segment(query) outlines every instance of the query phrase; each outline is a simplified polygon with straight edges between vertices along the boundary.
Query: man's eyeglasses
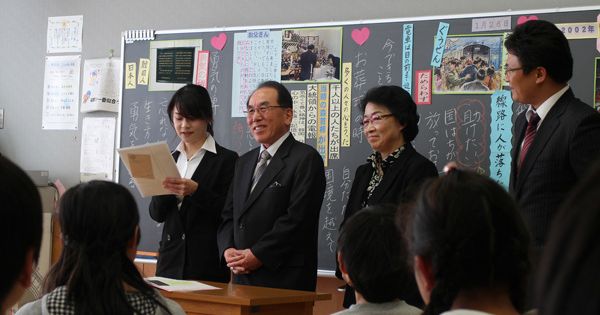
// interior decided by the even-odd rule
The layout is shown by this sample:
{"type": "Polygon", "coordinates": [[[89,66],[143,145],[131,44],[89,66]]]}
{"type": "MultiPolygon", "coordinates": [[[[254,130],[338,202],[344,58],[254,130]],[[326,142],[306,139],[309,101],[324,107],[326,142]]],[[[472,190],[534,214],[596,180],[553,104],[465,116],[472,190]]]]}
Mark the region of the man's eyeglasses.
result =
{"type": "Polygon", "coordinates": [[[247,107],[247,109],[243,111],[243,113],[249,116],[253,115],[257,112],[264,114],[269,111],[270,108],[283,107],[279,105],[261,105],[261,106],[254,108],[256,107],[247,107]]]}
{"type": "Polygon", "coordinates": [[[509,67],[506,63],[504,66],[504,71],[506,75],[507,75],[512,72],[520,70],[521,70],[525,69],[523,67],[509,68],[509,67]]]}
{"type": "Polygon", "coordinates": [[[363,120],[360,122],[361,126],[365,127],[366,126],[371,123],[371,124],[375,125],[379,125],[384,118],[394,115],[390,113],[388,114],[372,114],[370,118],[368,117],[363,117],[363,120]]]}

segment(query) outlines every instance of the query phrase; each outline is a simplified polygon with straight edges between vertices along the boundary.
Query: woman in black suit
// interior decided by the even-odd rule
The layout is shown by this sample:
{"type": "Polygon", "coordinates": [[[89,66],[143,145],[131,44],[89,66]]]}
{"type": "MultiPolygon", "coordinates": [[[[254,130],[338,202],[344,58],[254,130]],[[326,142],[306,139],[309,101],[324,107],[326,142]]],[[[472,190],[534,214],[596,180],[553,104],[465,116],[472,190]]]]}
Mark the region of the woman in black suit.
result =
{"type": "MultiPolygon", "coordinates": [[[[356,172],[340,229],[347,219],[364,207],[382,204],[398,205],[411,199],[419,185],[424,179],[437,176],[438,172],[434,164],[416,151],[410,143],[418,133],[418,116],[416,106],[410,94],[400,87],[396,86],[381,86],[370,89],[361,101],[361,110],[364,114],[362,122],[363,131],[373,151],[365,164],[359,166],[356,172]]],[[[418,306],[423,305],[416,283],[406,283],[402,291],[398,293],[398,297],[411,305],[418,306]]],[[[348,307],[355,303],[354,289],[346,285],[344,301],[344,306],[348,307]]],[[[408,279],[414,279],[412,273],[407,267],[408,279]]],[[[342,274],[336,272],[340,280],[342,274]]]]}
{"type": "Polygon", "coordinates": [[[150,215],[155,221],[164,224],[160,246],[156,274],[160,276],[179,279],[189,279],[228,282],[230,277],[230,271],[220,260],[216,238],[216,233],[221,220],[221,213],[229,186],[233,177],[234,168],[238,155],[234,152],[222,147],[214,141],[212,128],[213,116],[211,100],[206,89],[198,85],[188,84],[177,91],[173,96],[167,108],[170,120],[181,141],[173,153],[181,178],[166,178],[162,185],[173,194],[153,197],[149,207],[150,215]]]}

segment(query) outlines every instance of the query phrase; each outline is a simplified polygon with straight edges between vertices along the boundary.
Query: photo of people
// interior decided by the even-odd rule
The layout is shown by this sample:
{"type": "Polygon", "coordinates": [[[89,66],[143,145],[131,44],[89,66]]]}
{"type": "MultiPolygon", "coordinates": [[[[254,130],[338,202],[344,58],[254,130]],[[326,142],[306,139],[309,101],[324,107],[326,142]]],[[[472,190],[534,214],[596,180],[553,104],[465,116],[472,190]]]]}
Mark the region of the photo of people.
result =
{"type": "Polygon", "coordinates": [[[496,90],[501,89],[502,79],[501,71],[502,59],[502,35],[495,36],[450,36],[447,38],[446,45],[440,67],[434,67],[433,71],[434,75],[434,94],[479,94],[492,93],[496,90]]]}
{"type": "Polygon", "coordinates": [[[335,82],[339,82],[340,77],[342,39],[342,27],[336,27],[334,28],[319,28],[291,29],[283,30],[283,34],[281,60],[281,80],[291,82],[312,81],[335,82]]]}

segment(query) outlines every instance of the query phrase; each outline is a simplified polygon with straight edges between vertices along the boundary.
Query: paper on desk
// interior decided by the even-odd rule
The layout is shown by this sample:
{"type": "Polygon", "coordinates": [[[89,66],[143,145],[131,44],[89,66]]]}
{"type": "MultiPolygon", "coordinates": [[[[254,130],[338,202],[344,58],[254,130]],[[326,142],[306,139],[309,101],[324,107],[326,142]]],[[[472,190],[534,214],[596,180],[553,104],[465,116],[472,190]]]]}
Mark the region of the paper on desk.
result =
{"type": "Polygon", "coordinates": [[[140,193],[143,197],[161,195],[172,194],[173,193],[163,188],[162,183],[166,177],[171,177],[180,178],[180,174],[172,157],[166,142],[161,142],[157,143],[149,144],[118,149],[118,152],[122,161],[128,170],[140,193]]]}
{"type": "Polygon", "coordinates": [[[145,279],[148,283],[157,288],[168,291],[173,292],[197,291],[200,290],[211,290],[220,289],[220,288],[208,285],[197,281],[193,281],[173,279],[161,277],[150,277],[145,279]]]}

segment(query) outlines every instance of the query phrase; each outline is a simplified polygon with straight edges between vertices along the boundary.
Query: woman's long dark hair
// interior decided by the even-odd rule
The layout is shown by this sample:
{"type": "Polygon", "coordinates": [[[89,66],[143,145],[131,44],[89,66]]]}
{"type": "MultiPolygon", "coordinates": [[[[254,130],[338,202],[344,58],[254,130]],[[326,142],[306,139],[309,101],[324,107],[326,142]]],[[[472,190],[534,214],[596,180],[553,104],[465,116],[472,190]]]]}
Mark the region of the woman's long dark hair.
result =
{"type": "Polygon", "coordinates": [[[115,183],[104,181],[93,181],[80,184],[68,190],[61,198],[58,216],[62,231],[64,247],[58,261],[51,269],[45,280],[44,291],[49,292],[60,286],[66,286],[69,299],[74,302],[76,314],[139,314],[128,302],[124,285],[125,283],[153,301],[168,312],[166,306],[157,299],[153,289],[144,280],[127,253],[128,246],[138,230],[139,216],[135,200],[127,189],[115,183]]]}
{"type": "Polygon", "coordinates": [[[435,283],[430,296],[430,301],[423,314],[439,314],[450,309],[459,291],[482,288],[506,288],[516,309],[521,311],[524,306],[526,279],[530,269],[529,254],[529,234],[513,200],[502,187],[487,177],[468,171],[452,170],[447,175],[427,182],[422,186],[414,206],[408,237],[413,255],[418,255],[430,262],[435,283]]]}

